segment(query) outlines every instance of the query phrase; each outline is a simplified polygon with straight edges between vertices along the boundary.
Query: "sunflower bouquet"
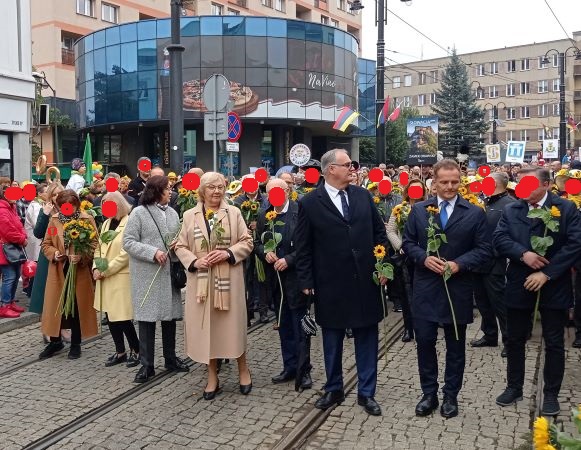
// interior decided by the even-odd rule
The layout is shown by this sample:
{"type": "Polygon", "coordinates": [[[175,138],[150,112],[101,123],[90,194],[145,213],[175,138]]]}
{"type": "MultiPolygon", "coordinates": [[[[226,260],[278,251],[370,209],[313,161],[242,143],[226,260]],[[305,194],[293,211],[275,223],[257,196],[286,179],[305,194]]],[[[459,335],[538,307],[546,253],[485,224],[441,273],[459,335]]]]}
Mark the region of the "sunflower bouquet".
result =
{"type": "MultiPolygon", "coordinates": [[[[383,332],[384,344],[387,349],[387,325],[385,320],[387,316],[386,303],[383,286],[380,286],[380,279],[382,277],[386,278],[389,280],[393,280],[394,276],[394,270],[393,265],[388,262],[384,262],[384,258],[386,257],[386,248],[382,245],[376,245],[373,250],[373,254],[376,260],[375,266],[375,270],[373,273],[373,280],[380,288],[380,295],[383,311],[383,332]]],[[[387,351],[385,354],[387,365],[387,351]]]]}
{"type": "MultiPolygon", "coordinates": [[[[87,221],[82,219],[75,219],[63,224],[63,231],[64,245],[71,255],[92,256],[97,232],[93,225],[87,221]]],[[[75,263],[69,264],[59,302],[59,306],[57,309],[57,314],[64,315],[67,319],[69,316],[74,317],[76,291],[76,273],[77,267],[75,263]]]]}
{"type": "MultiPolygon", "coordinates": [[[[264,254],[271,252],[275,253],[278,246],[282,241],[282,234],[275,231],[275,227],[284,227],[284,222],[276,219],[278,215],[275,211],[268,211],[265,216],[267,231],[264,231],[261,236],[261,240],[264,245],[264,254]]],[[[280,272],[276,271],[277,276],[281,292],[281,297],[278,318],[278,326],[280,326],[280,321],[283,301],[284,299],[284,293],[280,276],[280,272]]]]}
{"type": "Polygon", "coordinates": [[[475,181],[479,181],[482,180],[482,177],[462,177],[462,183],[458,189],[458,193],[462,198],[466,200],[470,203],[483,209],[485,209],[485,204],[483,200],[479,196],[472,192],[470,188],[470,184],[475,181]]]}
{"type": "Polygon", "coordinates": [[[386,220],[387,212],[385,202],[382,201],[381,197],[377,196],[373,196],[373,202],[380,216],[383,220],[386,220]]]}
{"type": "Polygon", "coordinates": [[[194,208],[197,204],[199,199],[198,192],[194,190],[189,190],[181,187],[178,191],[177,205],[178,205],[180,209],[179,214],[180,219],[182,219],[185,212],[190,209],[194,208]]]}
{"type": "Polygon", "coordinates": [[[411,210],[411,205],[407,201],[403,201],[400,204],[395,206],[392,211],[392,215],[395,216],[396,221],[396,225],[400,234],[402,235],[411,210]]]}
{"type": "Polygon", "coordinates": [[[100,206],[94,206],[90,201],[86,200],[82,200],[80,206],[80,211],[84,212],[90,215],[94,218],[101,218],[102,216],[102,210],[100,206]]]}
{"type": "MultiPolygon", "coordinates": [[[[566,450],[575,450],[581,448],[581,439],[573,437],[563,432],[562,423],[560,429],[555,422],[550,422],[546,417],[539,417],[534,421],[533,432],[533,438],[534,448],[538,450],[555,450],[559,449],[566,450]]],[[[573,422],[577,428],[578,432],[581,433],[581,404],[571,410],[573,422]]]]}
{"type": "Polygon", "coordinates": [[[298,201],[299,197],[299,193],[295,190],[292,190],[291,194],[290,195],[290,200],[295,202],[298,201]]]}

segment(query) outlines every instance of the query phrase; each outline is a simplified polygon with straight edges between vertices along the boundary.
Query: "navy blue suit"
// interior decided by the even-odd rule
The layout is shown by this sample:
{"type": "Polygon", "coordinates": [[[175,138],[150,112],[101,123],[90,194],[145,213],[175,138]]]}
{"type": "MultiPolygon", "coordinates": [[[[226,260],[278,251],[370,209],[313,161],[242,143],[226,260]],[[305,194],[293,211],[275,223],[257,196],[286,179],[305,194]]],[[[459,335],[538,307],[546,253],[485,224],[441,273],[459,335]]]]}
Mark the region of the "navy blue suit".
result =
{"type": "MultiPolygon", "coordinates": [[[[557,196],[549,192],[544,206],[550,209],[553,205],[560,210],[559,229],[557,233],[549,231],[548,235],[553,237],[554,242],[549,248],[545,257],[550,263],[540,270],[550,278],[541,289],[539,309],[541,314],[542,329],[545,345],[544,394],[557,396],[563,379],[565,361],[564,340],[564,329],[567,319],[567,310],[571,305],[573,296],[571,278],[571,269],[581,253],[581,219],[575,203],[557,196]]],[[[532,236],[542,236],[544,232],[544,225],[541,220],[528,218],[529,206],[525,201],[518,201],[506,206],[498,226],[493,235],[493,244],[500,255],[509,258],[506,293],[508,342],[507,381],[508,387],[518,390],[523,389],[525,366],[525,349],[526,339],[529,332],[537,293],[524,288],[525,279],[535,271],[519,260],[525,251],[532,251],[530,240],[532,236]]]]}
{"type": "MultiPolygon", "coordinates": [[[[406,255],[413,261],[415,267],[412,303],[412,312],[414,319],[414,330],[416,337],[420,378],[423,394],[436,394],[438,390],[438,365],[435,345],[436,341],[438,324],[444,324],[447,350],[444,393],[455,399],[461,387],[465,362],[465,338],[466,324],[471,323],[473,319],[472,313],[473,303],[472,271],[481,266],[487,264],[492,257],[492,250],[486,234],[486,216],[483,210],[458,196],[451,215],[444,230],[447,240],[439,249],[440,257],[458,263],[460,271],[447,280],[458,326],[459,340],[456,340],[450,307],[442,277],[424,266],[427,255],[427,231],[429,214],[426,210],[427,206],[438,207],[436,196],[426,201],[417,203],[413,206],[406,224],[402,246],[406,255]]],[[[441,228],[441,223],[438,215],[436,221],[441,228]]]]}
{"type": "Polygon", "coordinates": [[[381,303],[380,288],[374,284],[372,277],[375,261],[373,251],[374,245],[381,244],[387,247],[387,239],[384,225],[370,196],[366,189],[351,185],[346,188],[349,207],[349,220],[345,219],[333,203],[323,184],[299,200],[299,212],[296,233],[296,269],[300,289],[314,289],[316,320],[323,330],[323,343],[327,381],[325,388],[326,392],[343,390],[342,369],[342,353],[345,328],[353,329],[359,384],[359,394],[366,397],[374,397],[377,377],[378,323],[383,319],[383,308],[381,303]]]}

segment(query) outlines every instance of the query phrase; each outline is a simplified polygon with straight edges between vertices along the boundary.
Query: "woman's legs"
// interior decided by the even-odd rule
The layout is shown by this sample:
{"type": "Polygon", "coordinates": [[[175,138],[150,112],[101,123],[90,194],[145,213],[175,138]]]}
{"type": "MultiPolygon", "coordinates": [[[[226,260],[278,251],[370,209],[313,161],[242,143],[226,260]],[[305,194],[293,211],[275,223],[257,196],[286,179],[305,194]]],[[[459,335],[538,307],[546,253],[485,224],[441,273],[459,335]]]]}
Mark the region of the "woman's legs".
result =
{"type": "Polygon", "coordinates": [[[239,373],[240,381],[240,385],[248,385],[252,383],[250,372],[247,363],[246,356],[246,352],[237,358],[239,373]]]}
{"type": "Polygon", "coordinates": [[[2,274],[1,300],[2,306],[6,306],[10,304],[13,300],[16,292],[16,288],[18,283],[19,271],[20,267],[12,264],[0,265],[0,270],[2,274]]]}
{"type": "Polygon", "coordinates": [[[218,385],[217,363],[217,359],[210,359],[208,366],[207,365],[208,371],[208,380],[207,385],[205,389],[206,392],[212,392],[217,389],[218,385]]]}
{"type": "Polygon", "coordinates": [[[134,353],[139,354],[139,341],[133,322],[130,320],[120,322],[123,323],[123,332],[128,341],[129,347],[134,353]]]}

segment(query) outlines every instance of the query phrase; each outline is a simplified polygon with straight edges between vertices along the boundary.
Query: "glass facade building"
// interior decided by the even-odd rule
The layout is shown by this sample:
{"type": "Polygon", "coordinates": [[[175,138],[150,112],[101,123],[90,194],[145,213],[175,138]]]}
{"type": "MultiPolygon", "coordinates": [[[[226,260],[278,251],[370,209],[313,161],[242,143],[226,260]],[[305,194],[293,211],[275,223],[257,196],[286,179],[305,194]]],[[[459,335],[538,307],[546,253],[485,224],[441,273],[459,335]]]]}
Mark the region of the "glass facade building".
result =
{"type": "Polygon", "coordinates": [[[376,90],[376,61],[360,58],[358,61],[358,108],[360,114],[358,130],[354,134],[361,136],[375,136],[376,130],[377,118],[375,114],[376,90]]]}

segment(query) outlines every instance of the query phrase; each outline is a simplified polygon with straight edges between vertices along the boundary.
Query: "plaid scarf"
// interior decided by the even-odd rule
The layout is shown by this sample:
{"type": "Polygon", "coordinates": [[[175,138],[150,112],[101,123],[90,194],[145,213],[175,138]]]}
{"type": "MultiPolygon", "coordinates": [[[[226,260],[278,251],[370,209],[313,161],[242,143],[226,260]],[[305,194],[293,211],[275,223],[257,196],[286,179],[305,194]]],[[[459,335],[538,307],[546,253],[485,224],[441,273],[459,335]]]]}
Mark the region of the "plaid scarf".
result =
{"type": "MultiPolygon", "coordinates": [[[[228,205],[223,202],[216,214],[211,227],[209,249],[203,243],[208,241],[200,228],[200,225],[207,229],[203,211],[201,203],[196,208],[196,219],[194,223],[194,236],[195,254],[200,258],[204,258],[211,250],[225,250],[229,248],[231,244],[231,231],[230,210],[228,205]],[[217,243],[217,237],[214,230],[218,224],[225,230],[221,237],[221,241],[217,243]]],[[[214,308],[221,310],[230,310],[230,265],[228,261],[225,261],[207,269],[197,269],[197,286],[196,299],[198,303],[204,303],[208,298],[213,299],[214,308]]]]}

